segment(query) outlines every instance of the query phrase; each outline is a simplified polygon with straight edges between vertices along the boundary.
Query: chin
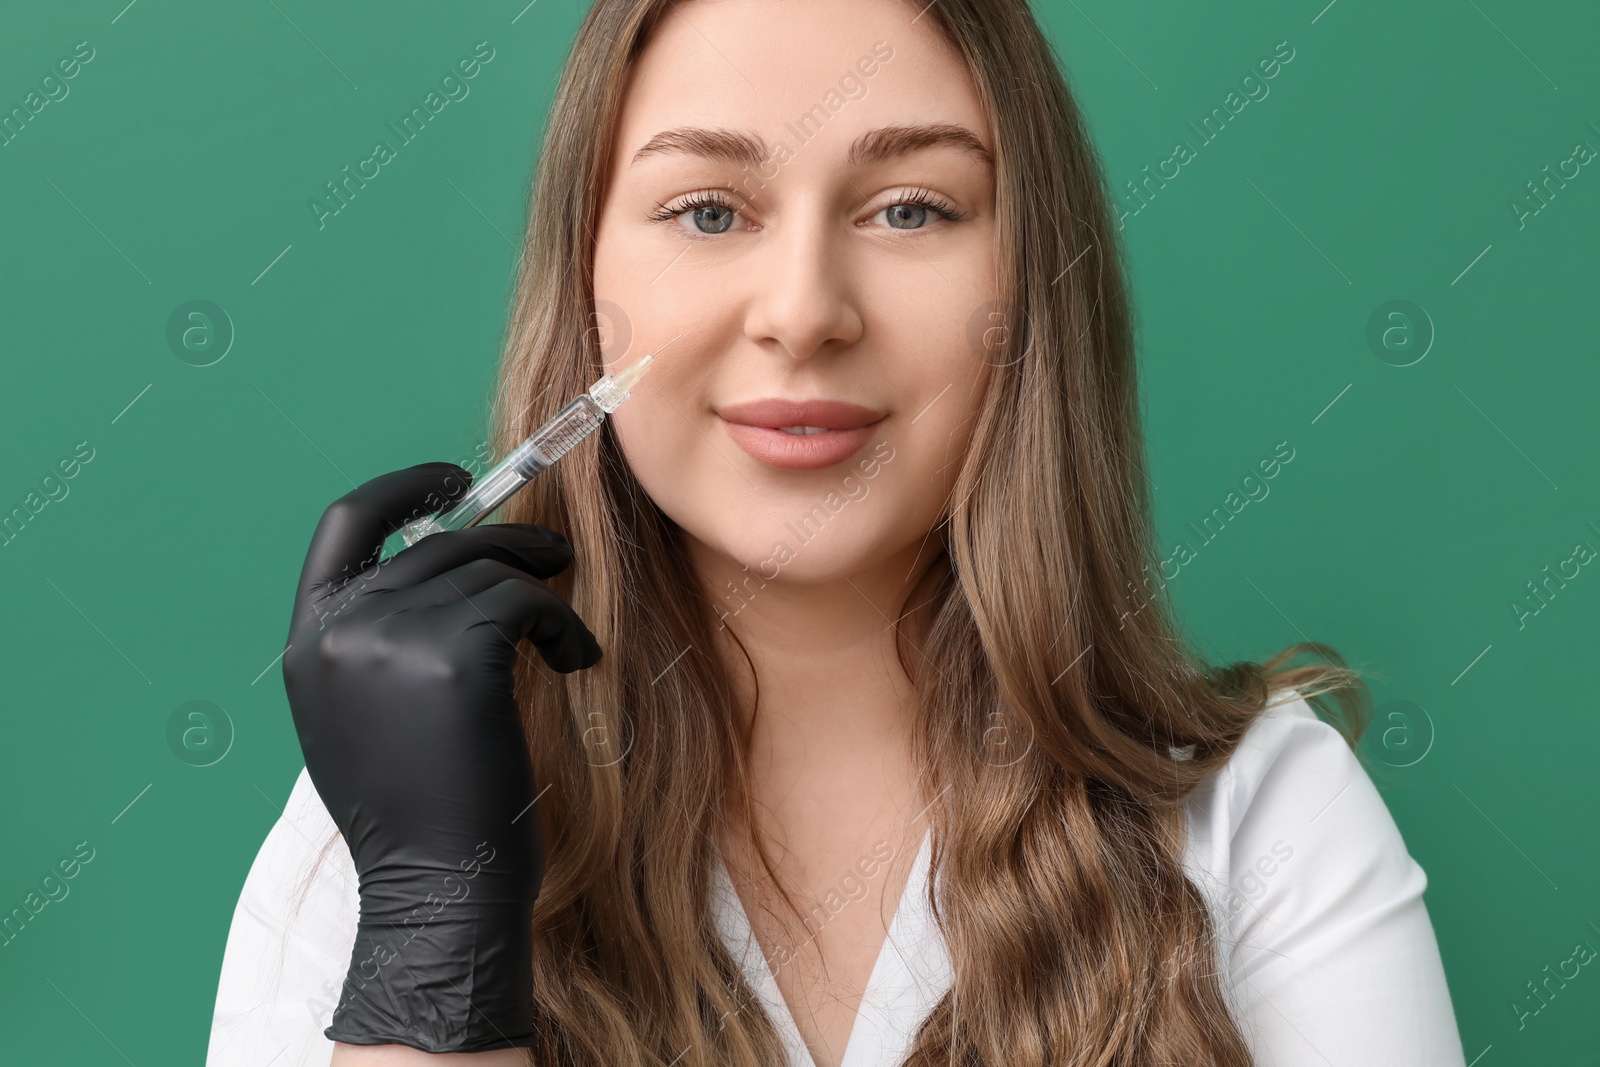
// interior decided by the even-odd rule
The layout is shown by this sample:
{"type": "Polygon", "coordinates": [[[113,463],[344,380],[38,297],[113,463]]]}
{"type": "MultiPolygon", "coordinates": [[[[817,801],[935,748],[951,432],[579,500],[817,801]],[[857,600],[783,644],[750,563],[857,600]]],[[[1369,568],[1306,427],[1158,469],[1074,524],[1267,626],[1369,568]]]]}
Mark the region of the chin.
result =
{"type": "Polygon", "coordinates": [[[807,529],[796,523],[775,521],[761,530],[744,529],[723,537],[701,538],[707,551],[720,557],[717,578],[726,579],[725,570],[748,575],[752,580],[798,584],[825,584],[856,575],[880,562],[892,553],[893,548],[878,534],[860,529],[807,529]]]}

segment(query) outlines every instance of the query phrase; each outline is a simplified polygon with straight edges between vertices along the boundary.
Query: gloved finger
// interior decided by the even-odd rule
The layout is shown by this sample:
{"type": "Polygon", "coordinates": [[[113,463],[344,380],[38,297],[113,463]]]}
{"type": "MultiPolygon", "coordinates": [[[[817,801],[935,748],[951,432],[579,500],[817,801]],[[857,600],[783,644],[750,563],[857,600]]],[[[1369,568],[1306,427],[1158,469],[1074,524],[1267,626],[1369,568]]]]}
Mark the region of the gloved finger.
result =
{"type": "Polygon", "coordinates": [[[330,504],[323,514],[314,533],[302,569],[295,600],[296,618],[331,586],[357,574],[376,559],[385,539],[406,523],[445,506],[464,495],[471,483],[471,475],[453,463],[436,462],[417,465],[375,477],[330,504]]]}
{"type": "Polygon", "coordinates": [[[546,663],[554,670],[564,674],[587,668],[598,662],[603,653],[592,633],[573,608],[545,585],[517,575],[500,582],[459,602],[440,609],[446,624],[464,630],[481,626],[509,645],[508,653],[514,654],[519,641],[525,637],[533,643],[546,663]]]}
{"type": "Polygon", "coordinates": [[[415,586],[476,559],[492,559],[520,569],[537,578],[553,577],[570,565],[573,555],[571,544],[556,533],[536,524],[483,524],[465,529],[435,533],[363,572],[356,582],[363,594],[387,592],[415,586]]]}
{"type": "MultiPolygon", "coordinates": [[[[496,559],[481,558],[466,562],[416,585],[394,590],[385,597],[381,607],[381,614],[390,615],[455,604],[507,580],[516,579],[535,581],[529,574],[515,566],[496,559]]],[[[443,630],[447,624],[429,621],[429,625],[438,625],[443,630]]]]}

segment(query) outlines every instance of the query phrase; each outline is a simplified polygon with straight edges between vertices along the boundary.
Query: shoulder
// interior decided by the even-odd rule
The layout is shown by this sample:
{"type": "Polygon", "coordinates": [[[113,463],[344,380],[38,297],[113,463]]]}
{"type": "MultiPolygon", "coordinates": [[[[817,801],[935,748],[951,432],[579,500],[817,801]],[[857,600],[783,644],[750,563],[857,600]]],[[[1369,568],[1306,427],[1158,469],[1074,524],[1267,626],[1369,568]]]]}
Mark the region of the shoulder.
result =
{"type": "Polygon", "coordinates": [[[1280,693],[1249,729],[1232,758],[1190,797],[1186,869],[1212,909],[1221,972],[1232,1004],[1263,1065],[1315,1062],[1317,1054],[1336,1062],[1461,1064],[1460,1042],[1434,933],[1422,898],[1428,876],[1410,854],[1396,822],[1356,755],[1336,728],[1320,719],[1300,693],[1280,693]],[[1351,1018],[1364,1018],[1363,1028],[1349,1027],[1351,1018]]]}
{"type": "Polygon", "coordinates": [[[1337,899],[1347,910],[1373,891],[1421,896],[1427,877],[1409,854],[1388,808],[1341,732],[1321,719],[1297,691],[1279,694],[1250,727],[1230,760],[1190,797],[1187,865],[1220,910],[1224,933],[1244,938],[1262,923],[1291,917],[1302,909],[1314,911],[1337,899]],[[1271,892],[1272,887],[1299,887],[1295,893],[1271,892]],[[1262,914],[1261,904],[1271,901],[1275,914],[1262,914]]]}
{"type": "Polygon", "coordinates": [[[1246,843],[1273,829],[1310,826],[1334,814],[1332,805],[1343,801],[1352,789],[1357,790],[1356,803],[1345,807],[1343,821],[1376,815],[1372,800],[1382,803],[1356,756],[1337,729],[1317,717],[1310,704],[1293,690],[1278,695],[1250,726],[1230,759],[1220,770],[1196,789],[1189,801],[1191,856],[1205,870],[1214,870],[1230,855],[1230,846],[1242,838],[1246,843]]]}
{"type": "Polygon", "coordinates": [[[347,850],[306,772],[302,769],[247,873],[230,925],[217,989],[207,1067],[265,1064],[276,1054],[288,1053],[280,1063],[328,1064],[334,1044],[321,1034],[330,1021],[349,962],[359,911],[356,876],[347,850]]]}

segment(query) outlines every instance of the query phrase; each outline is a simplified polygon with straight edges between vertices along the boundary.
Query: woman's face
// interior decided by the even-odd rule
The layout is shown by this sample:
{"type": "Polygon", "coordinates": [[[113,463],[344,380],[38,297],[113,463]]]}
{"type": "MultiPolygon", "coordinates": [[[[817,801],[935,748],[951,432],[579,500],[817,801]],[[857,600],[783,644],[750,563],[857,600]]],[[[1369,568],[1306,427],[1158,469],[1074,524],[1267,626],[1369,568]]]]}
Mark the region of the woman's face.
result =
{"type": "Polygon", "coordinates": [[[896,561],[935,555],[921,544],[938,521],[970,437],[989,371],[978,339],[996,291],[990,131],[964,65],[917,7],[890,0],[698,0],[674,5],[633,70],[614,145],[614,160],[593,249],[597,309],[614,320],[601,338],[608,372],[668,343],[612,422],[631,469],[655,503],[687,532],[696,562],[718,587],[747,567],[765,580],[819,584],[896,561]],[[783,402],[832,401],[851,407],[784,409],[783,402]],[[789,434],[781,426],[822,427],[822,434],[789,434]]]}

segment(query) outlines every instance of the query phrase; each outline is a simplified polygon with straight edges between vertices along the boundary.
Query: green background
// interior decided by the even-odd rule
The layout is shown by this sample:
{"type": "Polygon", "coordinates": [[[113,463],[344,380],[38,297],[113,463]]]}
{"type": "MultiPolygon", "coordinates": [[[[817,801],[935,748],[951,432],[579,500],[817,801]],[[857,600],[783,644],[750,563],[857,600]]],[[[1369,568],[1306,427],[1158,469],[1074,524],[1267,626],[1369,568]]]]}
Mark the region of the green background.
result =
{"type": "MultiPolygon", "coordinates": [[[[469,460],[481,435],[540,132],[559,67],[583,11],[575,2],[443,4],[111,2],[15,7],[0,17],[0,110],[10,110],[81,40],[96,55],[0,154],[0,396],[0,509],[10,511],[82,440],[95,456],[1,553],[6,771],[0,778],[0,910],[9,911],[81,840],[96,856],[0,955],[5,1062],[195,1064],[203,1058],[226,931],[246,871],[302,764],[277,669],[295,577],[320,510],[358,481],[426,459],[469,460]],[[483,40],[496,50],[471,85],[319,232],[306,203],[483,40]],[[166,337],[173,311],[195,299],[219,305],[236,335],[224,359],[179,359],[166,337]],[[168,740],[168,720],[192,699],[223,708],[234,736],[220,761],[193,767],[168,740]]],[[[1117,188],[1189,141],[1197,157],[1125,223],[1141,332],[1144,399],[1162,541],[1200,548],[1170,587],[1189,628],[1217,658],[1263,658],[1294,640],[1325,640],[1371,673],[1380,715],[1367,744],[1378,783],[1423,868],[1468,1059],[1484,1066],[1592,1061],[1600,1031],[1600,977],[1587,968],[1520,1030],[1511,1003],[1581,940],[1600,948],[1594,757],[1600,735],[1589,690],[1600,579],[1588,565],[1520,628],[1511,602],[1582,543],[1600,549],[1594,320],[1600,174],[1589,164],[1521,227],[1510,204],[1582,142],[1600,147],[1600,19],[1591,5],[1499,1],[1200,5],[1044,0],[1037,10],[1065,62],[1117,188]],[[1296,456],[1210,545],[1189,532],[1281,440],[1296,456]],[[1283,40],[1296,55],[1209,145],[1190,129],[1283,40]],[[1417,304],[1418,363],[1368,343],[1368,320],[1395,299],[1417,304]]]]}

